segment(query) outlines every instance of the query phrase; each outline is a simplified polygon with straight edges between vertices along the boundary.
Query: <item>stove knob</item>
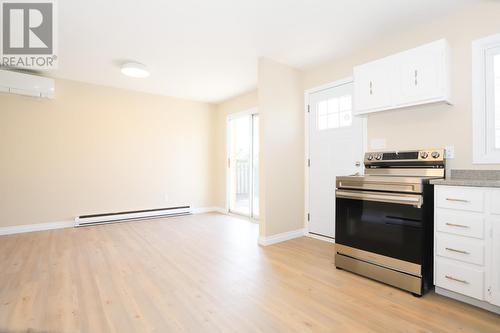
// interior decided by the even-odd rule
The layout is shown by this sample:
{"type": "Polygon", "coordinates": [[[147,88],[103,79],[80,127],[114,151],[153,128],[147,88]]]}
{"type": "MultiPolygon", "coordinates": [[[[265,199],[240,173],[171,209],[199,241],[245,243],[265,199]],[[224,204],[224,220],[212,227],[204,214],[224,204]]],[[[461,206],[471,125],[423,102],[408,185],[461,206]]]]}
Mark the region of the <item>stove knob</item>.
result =
{"type": "Polygon", "coordinates": [[[367,156],[367,160],[369,160],[369,161],[373,160],[373,154],[372,156],[371,154],[367,156]]]}
{"type": "Polygon", "coordinates": [[[381,160],[382,159],[382,155],[380,154],[378,154],[375,156],[376,160],[381,160]]]}
{"type": "Polygon", "coordinates": [[[422,159],[426,159],[428,157],[428,153],[426,152],[422,152],[421,151],[420,156],[422,159]]]}
{"type": "Polygon", "coordinates": [[[431,156],[436,159],[436,158],[440,157],[440,156],[439,152],[432,152],[431,156]]]}

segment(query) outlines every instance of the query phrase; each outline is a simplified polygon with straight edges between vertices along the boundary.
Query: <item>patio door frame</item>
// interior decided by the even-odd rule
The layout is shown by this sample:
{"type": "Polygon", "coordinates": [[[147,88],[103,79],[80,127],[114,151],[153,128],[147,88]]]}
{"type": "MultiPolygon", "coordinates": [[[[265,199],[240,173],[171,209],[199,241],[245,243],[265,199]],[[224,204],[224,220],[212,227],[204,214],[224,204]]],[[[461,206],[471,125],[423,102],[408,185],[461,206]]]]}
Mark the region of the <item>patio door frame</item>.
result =
{"type": "Polygon", "coordinates": [[[259,216],[254,216],[253,212],[254,198],[254,174],[253,170],[254,162],[254,124],[253,117],[257,115],[258,117],[258,108],[252,108],[244,111],[230,114],[226,117],[226,207],[226,211],[230,214],[234,214],[247,217],[252,220],[258,221],[259,216]],[[230,121],[237,118],[243,117],[246,116],[251,116],[252,118],[250,129],[251,136],[250,141],[250,155],[249,162],[251,171],[249,181],[249,215],[231,211],[230,203],[231,199],[231,170],[230,170],[232,161],[230,160],[231,148],[231,132],[230,121]]]}

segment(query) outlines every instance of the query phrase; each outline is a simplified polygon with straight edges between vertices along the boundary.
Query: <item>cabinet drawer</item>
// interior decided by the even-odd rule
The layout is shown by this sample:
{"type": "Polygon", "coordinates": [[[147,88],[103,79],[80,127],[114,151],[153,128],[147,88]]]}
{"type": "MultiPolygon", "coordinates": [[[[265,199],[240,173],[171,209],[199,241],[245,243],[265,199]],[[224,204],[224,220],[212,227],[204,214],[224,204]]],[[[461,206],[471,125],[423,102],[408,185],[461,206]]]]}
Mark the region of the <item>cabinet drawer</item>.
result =
{"type": "Polygon", "coordinates": [[[461,187],[443,187],[439,186],[436,189],[437,206],[443,208],[462,210],[471,211],[482,212],[484,208],[484,191],[480,189],[461,187]]]}
{"type": "Polygon", "coordinates": [[[484,299],[484,271],[478,269],[474,269],[450,262],[445,259],[437,258],[436,261],[436,286],[444,288],[471,297],[482,300],[484,299]]]}
{"type": "Polygon", "coordinates": [[[445,209],[436,209],[436,231],[443,232],[482,239],[484,238],[484,228],[485,224],[483,216],[477,213],[473,213],[461,211],[457,211],[445,209]]]}
{"type": "Polygon", "coordinates": [[[460,236],[450,235],[438,233],[436,236],[436,254],[440,256],[478,265],[484,265],[484,241],[460,236]]]}

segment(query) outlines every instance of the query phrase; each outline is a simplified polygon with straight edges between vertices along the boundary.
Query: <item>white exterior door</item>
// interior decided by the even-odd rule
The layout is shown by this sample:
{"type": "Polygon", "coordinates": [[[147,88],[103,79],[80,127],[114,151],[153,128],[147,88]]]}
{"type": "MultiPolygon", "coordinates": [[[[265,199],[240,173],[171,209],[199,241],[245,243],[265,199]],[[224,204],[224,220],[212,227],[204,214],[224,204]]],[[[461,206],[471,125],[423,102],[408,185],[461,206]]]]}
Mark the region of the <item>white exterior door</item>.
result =
{"type": "Polygon", "coordinates": [[[309,94],[309,157],[310,161],[309,172],[309,219],[308,228],[310,233],[332,238],[335,238],[335,184],[336,176],[350,175],[363,172],[364,134],[364,120],[360,117],[352,117],[352,102],[353,86],[352,81],[323,90],[309,94]]]}

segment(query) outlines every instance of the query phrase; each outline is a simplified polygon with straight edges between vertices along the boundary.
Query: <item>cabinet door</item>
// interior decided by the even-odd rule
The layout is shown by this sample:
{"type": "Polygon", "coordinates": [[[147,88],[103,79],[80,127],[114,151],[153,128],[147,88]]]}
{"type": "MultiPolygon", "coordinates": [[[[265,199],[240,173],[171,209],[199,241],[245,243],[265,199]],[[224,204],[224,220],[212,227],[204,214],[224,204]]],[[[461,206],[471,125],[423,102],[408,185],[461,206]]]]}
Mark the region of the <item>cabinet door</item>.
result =
{"type": "Polygon", "coordinates": [[[393,66],[391,66],[391,62],[392,56],[363,65],[354,68],[354,114],[361,114],[388,108],[392,105],[392,92],[393,66]]]}
{"type": "Polygon", "coordinates": [[[489,271],[489,280],[490,290],[488,290],[492,304],[500,306],[500,219],[489,219],[488,223],[491,229],[490,237],[488,244],[489,257],[490,267],[486,269],[489,271]]]}
{"type": "Polygon", "coordinates": [[[446,69],[446,41],[438,41],[440,42],[431,43],[402,53],[397,72],[398,92],[395,103],[398,105],[409,105],[437,99],[443,99],[445,93],[444,84],[444,80],[446,69]]]}

